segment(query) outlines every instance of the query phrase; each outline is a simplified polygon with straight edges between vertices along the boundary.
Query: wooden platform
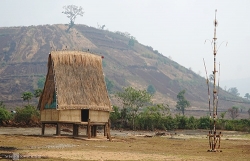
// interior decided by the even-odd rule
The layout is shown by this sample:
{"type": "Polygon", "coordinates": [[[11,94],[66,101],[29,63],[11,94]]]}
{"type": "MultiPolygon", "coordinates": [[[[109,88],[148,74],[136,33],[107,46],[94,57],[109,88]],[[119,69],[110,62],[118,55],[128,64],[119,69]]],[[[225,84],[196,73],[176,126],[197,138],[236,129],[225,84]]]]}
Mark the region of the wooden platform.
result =
{"type": "Polygon", "coordinates": [[[79,126],[82,125],[87,127],[86,135],[88,136],[88,139],[97,137],[97,127],[99,126],[103,126],[104,128],[104,136],[106,136],[111,142],[110,127],[110,120],[107,121],[109,122],[92,122],[91,123],[90,118],[88,122],[65,122],[47,121],[42,121],[42,128],[41,135],[45,135],[45,130],[46,124],[52,124],[56,125],[56,134],[57,136],[61,136],[61,128],[62,124],[72,124],[73,126],[73,137],[79,137],[79,126]]]}

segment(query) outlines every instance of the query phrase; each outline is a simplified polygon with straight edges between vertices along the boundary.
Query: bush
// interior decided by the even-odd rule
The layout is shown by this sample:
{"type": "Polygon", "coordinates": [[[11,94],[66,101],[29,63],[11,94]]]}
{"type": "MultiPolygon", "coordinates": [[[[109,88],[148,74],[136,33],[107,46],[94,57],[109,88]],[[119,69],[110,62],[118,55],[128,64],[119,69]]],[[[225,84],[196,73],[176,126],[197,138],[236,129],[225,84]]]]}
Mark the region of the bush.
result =
{"type": "Polygon", "coordinates": [[[227,121],[225,126],[225,130],[235,130],[234,124],[230,121],[227,121]]]}
{"type": "Polygon", "coordinates": [[[197,119],[196,119],[192,116],[188,118],[188,122],[186,126],[187,129],[197,129],[198,126],[197,121],[198,123],[197,119]]]}
{"type": "Polygon", "coordinates": [[[10,119],[11,119],[11,113],[9,111],[2,107],[0,107],[0,124],[2,121],[6,121],[10,119]]]}
{"type": "Polygon", "coordinates": [[[208,117],[202,117],[199,119],[198,128],[201,129],[210,129],[211,123],[210,122],[210,118],[208,117]]]}
{"type": "Polygon", "coordinates": [[[164,121],[164,126],[165,126],[167,130],[173,130],[178,128],[178,124],[174,118],[170,115],[168,116],[166,116],[163,121],[164,121]]]}
{"type": "Polygon", "coordinates": [[[117,106],[113,106],[113,112],[110,113],[110,118],[112,127],[120,128],[121,126],[120,122],[121,118],[121,113],[119,112],[119,108],[117,106]]]}
{"type": "Polygon", "coordinates": [[[39,119],[39,112],[34,106],[28,105],[23,108],[18,108],[16,109],[16,113],[15,118],[14,118],[16,122],[29,124],[30,123],[37,123],[39,119]]]}
{"type": "Polygon", "coordinates": [[[175,119],[177,123],[178,127],[178,129],[186,129],[186,127],[188,123],[188,118],[186,116],[176,115],[176,118],[175,119]]]}

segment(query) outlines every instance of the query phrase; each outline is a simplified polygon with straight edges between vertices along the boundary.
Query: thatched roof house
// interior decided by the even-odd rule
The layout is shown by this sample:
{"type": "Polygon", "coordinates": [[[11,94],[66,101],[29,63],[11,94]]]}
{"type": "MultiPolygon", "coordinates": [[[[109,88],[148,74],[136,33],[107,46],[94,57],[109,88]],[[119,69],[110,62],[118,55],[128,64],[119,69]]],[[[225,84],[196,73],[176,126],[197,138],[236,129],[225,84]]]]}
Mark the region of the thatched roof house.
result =
{"type": "Polygon", "coordinates": [[[45,108],[54,108],[58,110],[71,109],[88,109],[109,111],[111,110],[111,106],[106,87],[102,67],[102,60],[101,56],[94,55],[89,53],[77,51],[52,51],[49,56],[48,61],[48,72],[43,92],[40,98],[38,107],[41,111],[45,108]]]}
{"type": "Polygon", "coordinates": [[[53,51],[49,54],[48,63],[48,71],[43,91],[39,101],[38,108],[41,112],[41,122],[44,123],[62,122],[67,123],[79,123],[91,121],[97,123],[104,123],[108,122],[109,117],[109,113],[111,110],[111,104],[108,95],[104,78],[102,67],[102,57],[85,52],[77,51],[69,51],[65,50],[63,51],[53,51]]]}

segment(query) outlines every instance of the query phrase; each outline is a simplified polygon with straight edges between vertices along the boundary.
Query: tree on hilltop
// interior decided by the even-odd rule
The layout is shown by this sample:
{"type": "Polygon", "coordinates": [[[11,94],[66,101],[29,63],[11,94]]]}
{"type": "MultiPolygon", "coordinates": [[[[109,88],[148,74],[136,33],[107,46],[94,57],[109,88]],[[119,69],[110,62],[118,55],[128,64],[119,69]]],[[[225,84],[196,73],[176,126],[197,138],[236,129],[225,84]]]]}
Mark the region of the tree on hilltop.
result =
{"type": "Polygon", "coordinates": [[[83,16],[84,13],[82,8],[80,5],[79,7],[74,5],[70,5],[62,7],[64,8],[64,11],[61,13],[68,15],[66,16],[70,19],[69,28],[67,29],[67,33],[70,29],[71,28],[75,25],[74,24],[75,20],[78,15],[81,16],[83,16]]]}
{"type": "Polygon", "coordinates": [[[244,97],[248,100],[250,99],[250,97],[249,93],[246,93],[244,97]]]}

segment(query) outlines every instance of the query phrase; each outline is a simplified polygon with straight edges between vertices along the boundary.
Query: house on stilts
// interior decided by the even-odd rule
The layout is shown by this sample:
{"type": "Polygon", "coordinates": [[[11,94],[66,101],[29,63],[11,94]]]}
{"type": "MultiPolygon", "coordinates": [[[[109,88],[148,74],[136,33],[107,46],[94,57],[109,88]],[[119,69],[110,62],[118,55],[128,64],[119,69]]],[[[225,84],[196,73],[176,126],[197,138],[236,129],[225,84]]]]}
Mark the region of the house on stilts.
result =
{"type": "Polygon", "coordinates": [[[63,124],[73,124],[73,136],[78,136],[79,125],[83,125],[87,127],[87,134],[88,138],[95,137],[97,133],[97,126],[104,126],[104,135],[111,139],[110,132],[110,125],[109,116],[112,109],[105,82],[102,67],[102,57],[97,55],[91,54],[87,52],[77,51],[70,51],[64,50],[62,51],[51,51],[48,58],[48,70],[43,91],[40,97],[38,108],[40,111],[42,127],[42,136],[45,132],[45,124],[56,124],[56,134],[60,136],[61,126],[63,124]]]}

